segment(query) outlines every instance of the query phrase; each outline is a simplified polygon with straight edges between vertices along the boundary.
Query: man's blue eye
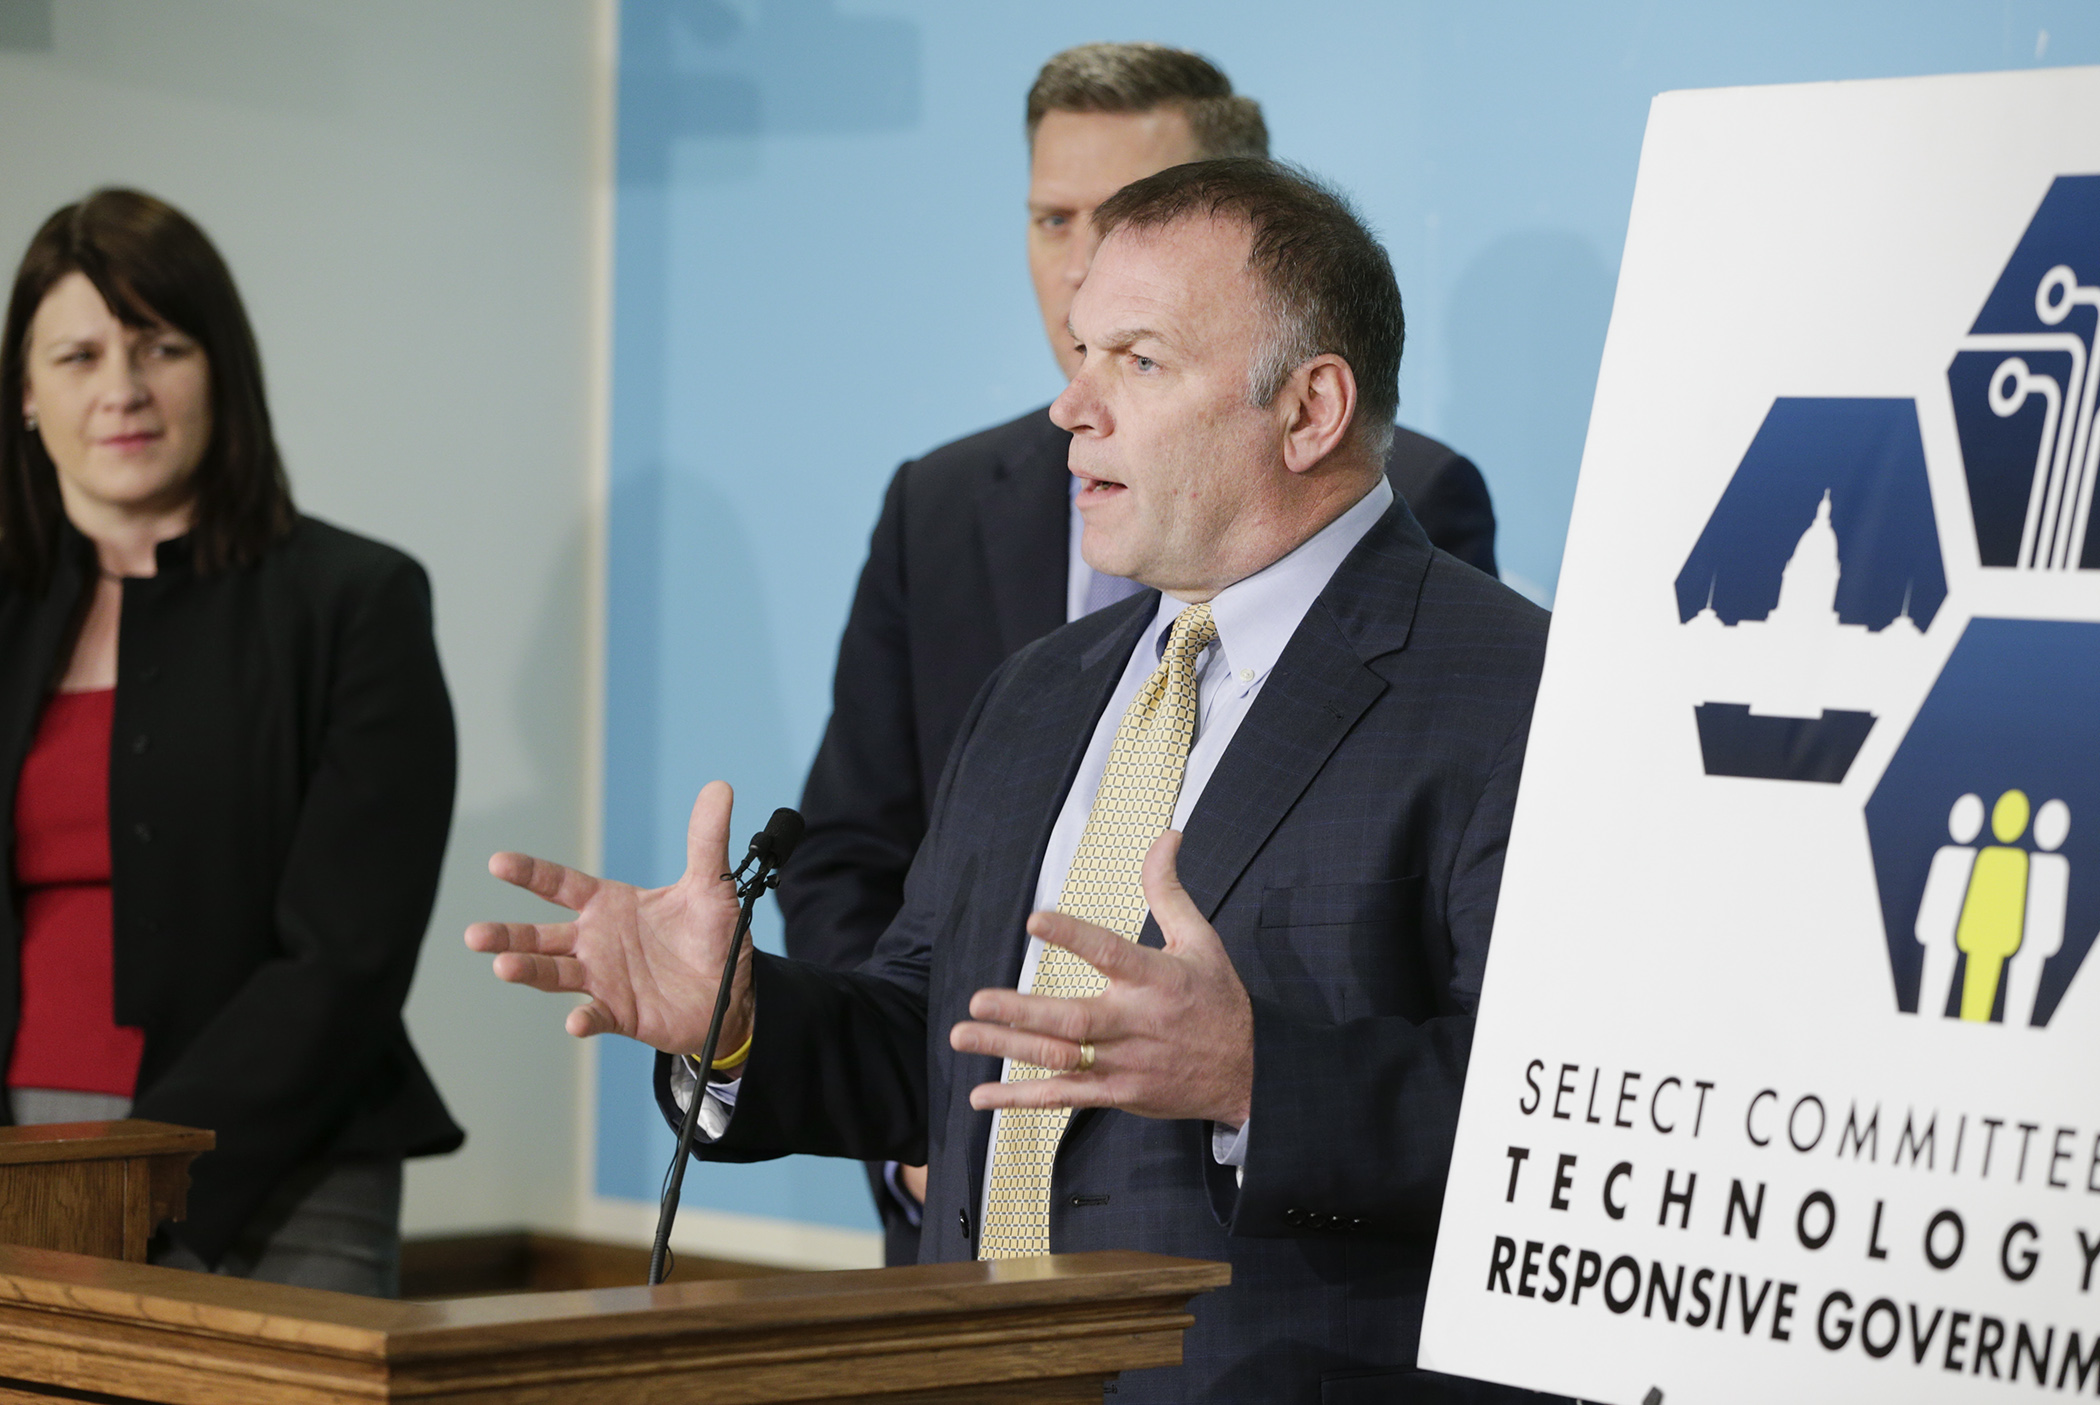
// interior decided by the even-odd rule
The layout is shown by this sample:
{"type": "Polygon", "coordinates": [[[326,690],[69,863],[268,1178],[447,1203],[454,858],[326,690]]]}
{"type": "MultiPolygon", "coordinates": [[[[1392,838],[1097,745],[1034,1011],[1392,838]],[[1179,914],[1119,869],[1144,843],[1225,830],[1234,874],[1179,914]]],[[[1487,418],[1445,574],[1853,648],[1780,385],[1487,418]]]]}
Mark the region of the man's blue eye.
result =
{"type": "Polygon", "coordinates": [[[1156,368],[1156,363],[1150,358],[1142,356],[1136,356],[1135,362],[1139,370],[1148,372],[1156,368]]]}

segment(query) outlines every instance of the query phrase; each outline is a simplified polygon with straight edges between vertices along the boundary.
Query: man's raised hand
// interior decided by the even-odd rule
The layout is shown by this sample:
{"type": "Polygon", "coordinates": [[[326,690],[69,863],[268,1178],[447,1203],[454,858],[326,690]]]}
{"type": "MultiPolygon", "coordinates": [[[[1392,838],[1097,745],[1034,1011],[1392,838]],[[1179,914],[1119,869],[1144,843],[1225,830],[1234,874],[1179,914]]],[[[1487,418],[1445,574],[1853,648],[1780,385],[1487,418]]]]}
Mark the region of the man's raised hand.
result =
{"type": "MultiPolygon", "coordinates": [[[[468,948],[493,955],[498,978],[549,992],[582,993],[590,999],[569,1012],[565,1028],[577,1037],[616,1032],[675,1055],[701,1051],[738,913],[734,886],[725,878],[732,789],[718,780],[701,790],[688,825],[688,870],[671,886],[647,891],[517,853],[496,853],[488,864],[492,875],[576,913],[574,920],[560,923],[476,923],[464,933],[468,948]]],[[[719,1047],[739,1049],[751,1030],[750,964],[741,962],[719,1047]]]]}
{"type": "Polygon", "coordinates": [[[1026,995],[1010,990],[979,990],[970,1001],[971,1020],[954,1025],[949,1038],[955,1050],[1016,1058],[1064,1073],[1038,1080],[981,1084],[971,1091],[974,1108],[1112,1106],[1152,1118],[1209,1120],[1236,1128],[1247,1120],[1253,1085],[1253,1027],[1250,1000],[1218,937],[1177,879],[1175,862],[1182,835],[1169,829],[1156,840],[1143,863],[1143,892],[1164,936],[1164,949],[1145,948],[1108,930],[1057,912],[1036,912],[1027,921],[1030,934],[1071,951],[1108,977],[1107,990],[1085,1000],[1026,995]],[[1092,1046],[1092,1068],[1082,1072],[1082,1044],[1092,1046]]]}

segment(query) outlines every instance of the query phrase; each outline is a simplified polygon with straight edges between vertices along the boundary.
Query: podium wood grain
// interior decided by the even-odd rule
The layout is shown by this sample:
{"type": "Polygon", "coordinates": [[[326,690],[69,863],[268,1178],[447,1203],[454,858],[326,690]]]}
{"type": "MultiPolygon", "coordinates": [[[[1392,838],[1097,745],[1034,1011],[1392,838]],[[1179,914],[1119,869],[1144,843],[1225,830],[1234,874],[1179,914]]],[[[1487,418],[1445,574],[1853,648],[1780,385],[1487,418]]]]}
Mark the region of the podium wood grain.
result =
{"type": "Polygon", "coordinates": [[[137,1120],[16,1127],[0,1127],[0,1243],[52,1249],[144,1263],[150,1238],[160,1222],[183,1217],[191,1159],[214,1146],[211,1132],[137,1120]]]}
{"type": "Polygon", "coordinates": [[[209,1276],[44,1250],[0,1246],[0,1400],[154,1402],[158,1405],[337,1405],[342,1402],[416,1401],[432,1405],[747,1405],[775,1401],[1065,1405],[1100,1401],[1102,1382],[1121,1370],[1177,1364],[1191,1297],[1229,1282],[1228,1265],[1126,1252],[452,1300],[407,1304],[209,1276]]]}

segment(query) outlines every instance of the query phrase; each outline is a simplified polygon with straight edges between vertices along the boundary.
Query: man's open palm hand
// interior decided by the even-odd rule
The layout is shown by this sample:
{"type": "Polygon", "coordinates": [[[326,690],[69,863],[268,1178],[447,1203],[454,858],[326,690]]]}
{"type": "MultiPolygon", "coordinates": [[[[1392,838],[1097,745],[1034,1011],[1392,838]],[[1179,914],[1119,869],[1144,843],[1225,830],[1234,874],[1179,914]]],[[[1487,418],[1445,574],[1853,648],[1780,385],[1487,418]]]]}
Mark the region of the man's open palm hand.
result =
{"type": "Polygon", "coordinates": [[[1060,1073],[1041,1079],[979,1085],[971,1091],[972,1108],[1112,1106],[1150,1118],[1206,1119],[1237,1128],[1248,1118],[1253,1082],[1253,1026],[1250,1000],[1217,934],[1179,882],[1175,864],[1182,835],[1169,829],[1153,844],[1143,864],[1143,890],[1164,939],[1163,949],[1145,948],[1113,932],[1055,911],[1036,912],[1027,921],[1030,934],[1071,951],[1106,976],[1107,988],[1098,996],[1076,999],[1021,994],[1012,990],[979,990],[969,1002],[971,1020],[954,1025],[949,1040],[957,1051],[1020,1059],[1060,1073]],[[1093,1067],[1082,1069],[1082,1045],[1094,1051],[1093,1067]]]}
{"type": "MultiPolygon", "coordinates": [[[[616,1032],[668,1053],[696,1053],[701,1049],[739,910],[733,885],[725,878],[732,789],[719,780],[705,787],[696,801],[688,831],[688,870],[674,885],[649,891],[598,878],[558,864],[507,851],[490,858],[491,874],[575,913],[575,920],[558,923],[476,923],[464,933],[468,948],[493,955],[498,978],[549,992],[582,993],[590,999],[569,1012],[565,1028],[577,1037],[616,1032]]],[[[736,989],[720,1040],[724,1050],[741,1046],[750,1030],[749,962],[738,967],[736,989]]]]}

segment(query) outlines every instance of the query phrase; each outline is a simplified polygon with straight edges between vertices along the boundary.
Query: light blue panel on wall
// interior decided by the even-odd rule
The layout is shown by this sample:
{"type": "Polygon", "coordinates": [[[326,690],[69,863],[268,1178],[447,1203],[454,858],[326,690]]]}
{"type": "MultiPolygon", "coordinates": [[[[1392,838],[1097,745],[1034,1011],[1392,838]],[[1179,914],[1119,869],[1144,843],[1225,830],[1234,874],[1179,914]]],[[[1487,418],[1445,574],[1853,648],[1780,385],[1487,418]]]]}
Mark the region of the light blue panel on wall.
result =
{"type": "MultiPolygon", "coordinates": [[[[1021,98],[1043,58],[1088,39],[1156,39],[1206,51],[1266,107],[1277,154],[1307,164],[1352,192],[1391,250],[1410,316],[1401,419],[1472,454],[1495,494],[1505,574],[1541,599],[1551,599],[1609,309],[1649,98],[1665,89],[2100,62],[2100,12],[2084,0],[1799,0],[1748,7],[1632,0],[1565,6],[1513,0],[1436,3],[1348,0],[1307,8],[1250,0],[1071,1],[1023,6],[957,0],[625,0],[621,25],[605,852],[613,876],[660,884],[683,869],[685,818],[699,786],[717,776],[738,787],[740,836],[796,795],[828,710],[832,654],[884,484],[899,460],[1049,400],[1059,384],[1035,317],[1023,260],[1021,98]]],[[[802,1158],[755,1167],[694,1167],[688,1203],[828,1224],[873,1225],[857,1167],[802,1158]]],[[[597,1191],[653,1201],[671,1142],[649,1100],[647,1051],[611,1040],[601,1061],[597,1191]]],[[[768,907],[759,940],[777,950],[777,921],[768,907]]]]}

